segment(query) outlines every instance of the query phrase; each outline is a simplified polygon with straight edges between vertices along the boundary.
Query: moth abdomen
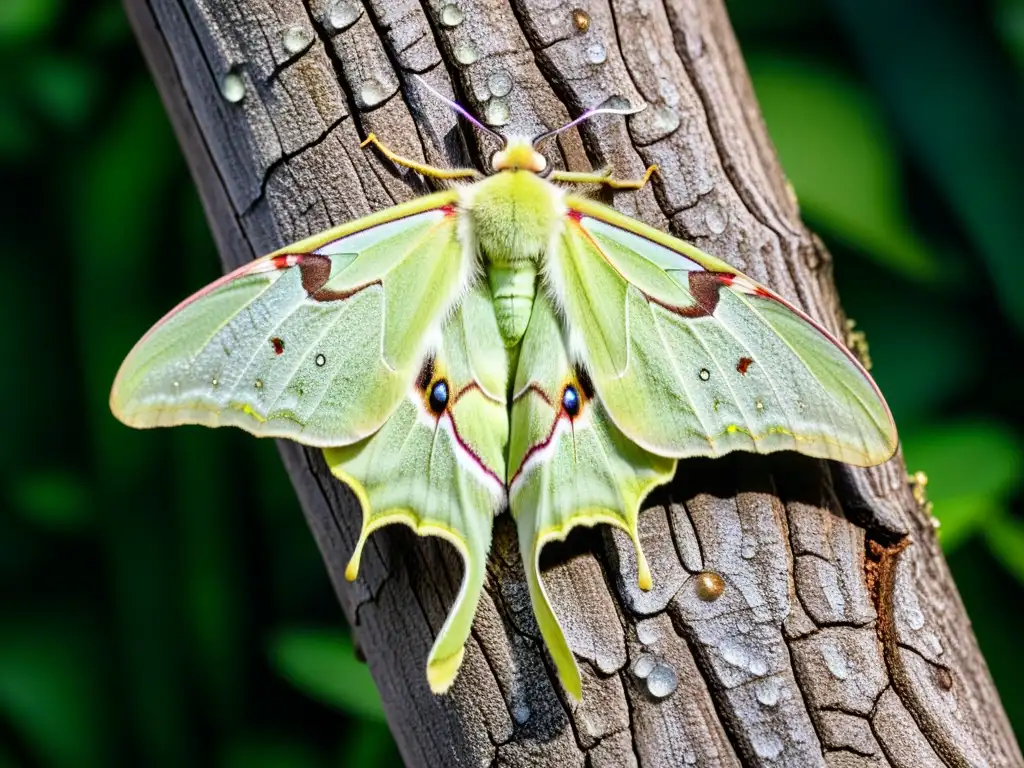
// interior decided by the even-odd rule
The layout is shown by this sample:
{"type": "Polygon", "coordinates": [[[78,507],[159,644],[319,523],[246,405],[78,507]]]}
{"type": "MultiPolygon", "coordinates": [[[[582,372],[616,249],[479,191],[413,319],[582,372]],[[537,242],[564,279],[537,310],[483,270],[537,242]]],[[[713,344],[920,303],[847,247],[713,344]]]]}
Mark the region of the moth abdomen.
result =
{"type": "Polygon", "coordinates": [[[536,294],[537,274],[537,265],[532,262],[525,262],[515,265],[507,265],[489,264],[487,272],[498,327],[507,348],[513,347],[519,343],[526,331],[531,315],[536,294]]]}

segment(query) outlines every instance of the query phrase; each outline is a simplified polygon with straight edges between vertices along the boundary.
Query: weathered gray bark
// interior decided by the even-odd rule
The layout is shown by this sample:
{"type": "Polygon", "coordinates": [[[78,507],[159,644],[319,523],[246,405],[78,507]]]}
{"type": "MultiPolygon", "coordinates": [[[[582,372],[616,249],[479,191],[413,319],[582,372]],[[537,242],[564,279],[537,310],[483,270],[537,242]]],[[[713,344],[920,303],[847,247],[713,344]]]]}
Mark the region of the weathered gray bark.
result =
{"type": "MultiPolygon", "coordinates": [[[[641,533],[657,585],[650,594],[637,591],[633,553],[621,535],[605,531],[579,535],[556,553],[546,579],[585,674],[583,705],[572,707],[563,696],[538,640],[508,516],[498,521],[488,584],[461,676],[449,696],[433,697],[424,682],[425,655],[457,588],[462,567],[447,546],[392,529],[373,535],[357,582],[349,586],[341,575],[359,529],[359,510],[347,490],[329,476],[318,453],[285,443],[280,448],[340,598],[379,685],[395,737],[408,765],[726,765],[845,766],[1022,765],[1018,749],[925,512],[912,496],[901,457],[867,472],[791,456],[682,462],[676,484],[642,515],[641,533]],[[679,677],[675,693],[656,700],[632,670],[640,655],[659,656],[679,677]],[[700,600],[697,573],[720,573],[726,589],[718,600],[700,600]]],[[[411,76],[416,72],[493,122],[509,111],[509,126],[526,134],[557,125],[613,94],[650,107],[628,121],[594,120],[562,138],[555,162],[575,170],[611,166],[619,176],[636,176],[651,162],[663,173],[645,191],[615,196],[617,207],[726,259],[791,298],[836,331],[844,328],[825,250],[802,224],[771,147],[721,0],[588,0],[585,17],[573,13],[577,3],[542,0],[455,0],[464,20],[436,0],[127,0],[128,9],[198,184],[227,268],[311,233],[420,194],[424,183],[357,146],[373,130],[398,151],[442,165],[480,164],[480,147],[444,106],[425,97],[411,76]]]]}

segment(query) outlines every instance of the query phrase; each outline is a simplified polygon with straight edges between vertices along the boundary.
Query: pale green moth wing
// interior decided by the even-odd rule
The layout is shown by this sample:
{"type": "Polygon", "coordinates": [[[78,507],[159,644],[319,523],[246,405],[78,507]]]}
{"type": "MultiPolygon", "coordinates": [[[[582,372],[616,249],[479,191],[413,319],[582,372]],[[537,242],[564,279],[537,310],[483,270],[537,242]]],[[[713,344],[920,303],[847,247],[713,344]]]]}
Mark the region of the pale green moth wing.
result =
{"type": "Polygon", "coordinates": [[[324,451],[332,472],[353,489],[362,506],[364,518],[361,536],[345,574],[350,581],[356,578],[361,551],[370,533],[393,522],[406,523],[420,535],[439,535],[455,545],[464,560],[465,570],[461,590],[428,656],[427,675],[431,690],[441,694],[452,684],[460,666],[483,585],[494,515],[505,506],[506,455],[509,427],[506,399],[509,360],[498,329],[486,282],[470,291],[445,325],[439,342],[421,362],[420,374],[407,384],[404,397],[392,417],[373,436],[352,445],[324,451]]]}
{"type": "Polygon", "coordinates": [[[890,412],[874,381],[842,343],[790,303],[720,261],[683,242],[586,199],[570,196],[563,235],[549,254],[548,286],[568,319],[571,359],[585,363],[599,397],[617,426],[631,439],[652,452],[671,457],[718,456],[737,449],[762,453],[787,450],[859,465],[873,465],[889,459],[897,448],[897,436],[890,412]]]}
{"type": "Polygon", "coordinates": [[[379,428],[397,405],[422,360],[422,350],[468,282],[473,255],[461,246],[457,233],[456,192],[448,191],[415,200],[313,237],[251,263],[218,280],[172,310],[139,341],[122,365],[111,392],[110,408],[121,421],[138,428],[194,423],[209,426],[233,425],[260,436],[287,437],[309,445],[334,446],[355,442],[379,428]]]}
{"type": "Polygon", "coordinates": [[[539,556],[545,543],[565,538],[574,526],[607,523],[625,530],[636,545],[640,587],[650,590],[652,580],[636,534],[639,506],[651,489],[672,479],[676,461],[649,453],[624,436],[611,421],[584,376],[571,365],[563,331],[548,297],[539,291],[524,335],[513,390],[509,452],[509,505],[516,522],[526,578],[539,628],[566,690],[576,699],[581,699],[581,680],[578,667],[546,594],[539,569],[539,556]]]}

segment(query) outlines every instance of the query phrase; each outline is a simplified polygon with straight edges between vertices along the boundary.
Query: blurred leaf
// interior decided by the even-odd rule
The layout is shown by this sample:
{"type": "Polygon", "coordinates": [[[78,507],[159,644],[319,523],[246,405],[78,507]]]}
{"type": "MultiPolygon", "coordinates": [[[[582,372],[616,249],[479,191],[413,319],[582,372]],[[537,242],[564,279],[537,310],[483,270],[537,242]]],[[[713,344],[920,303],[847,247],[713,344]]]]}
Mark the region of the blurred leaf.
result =
{"type": "Polygon", "coordinates": [[[745,33],[760,32],[766,30],[790,29],[819,18],[823,12],[820,4],[814,0],[774,0],[770,4],[760,0],[726,0],[730,20],[742,40],[745,33]]]}
{"type": "Polygon", "coordinates": [[[374,722],[360,722],[349,728],[342,744],[340,759],[337,763],[342,766],[359,766],[365,768],[394,766],[402,763],[392,736],[385,724],[374,722]]]}
{"type": "Polygon", "coordinates": [[[996,27],[1009,51],[1015,59],[1019,70],[1024,76],[1024,0],[997,0],[995,17],[996,27]]]}
{"type": "Polygon", "coordinates": [[[117,44],[130,38],[130,29],[122,3],[110,2],[95,6],[84,29],[83,39],[86,44],[95,48],[105,48],[117,44]]]}
{"type": "Polygon", "coordinates": [[[1024,522],[1002,511],[990,520],[985,529],[985,538],[990,551],[1003,566],[1008,571],[1022,584],[1024,584],[1024,522]]]}
{"type": "Polygon", "coordinates": [[[81,477],[65,469],[52,468],[39,470],[19,477],[15,482],[13,496],[13,507],[28,519],[55,530],[66,530],[80,529],[90,521],[89,491],[81,477]]]}
{"type": "Polygon", "coordinates": [[[366,664],[357,660],[351,639],[339,632],[322,630],[290,629],[278,632],[271,642],[270,649],[271,662],[276,671],[293,685],[313,698],[361,718],[383,722],[384,716],[378,692],[366,664]]]}
{"type": "Polygon", "coordinates": [[[139,763],[154,768],[194,765],[199,733],[190,725],[195,714],[189,704],[190,682],[182,673],[180,650],[186,642],[181,613],[179,573],[175,570],[168,481],[159,446],[167,446],[169,435],[145,434],[125,428],[110,415],[107,405],[109,390],[120,361],[160,310],[153,307],[153,284],[170,270],[155,253],[167,254],[175,242],[176,222],[167,217],[172,183],[181,181],[182,161],[157,94],[150,80],[136,77],[111,107],[103,129],[67,177],[76,195],[67,212],[73,236],[74,302],[73,335],[77,348],[79,394],[89,406],[83,425],[90,431],[85,440],[96,482],[96,506],[100,510],[105,576],[110,580],[104,608],[112,620],[125,731],[139,763]]]}
{"type": "Polygon", "coordinates": [[[52,26],[61,6],[60,0],[3,0],[0,4],[0,45],[26,42],[42,35],[52,26]]]}
{"type": "Polygon", "coordinates": [[[927,496],[934,506],[934,514],[942,523],[938,533],[944,549],[951,551],[961,544],[983,524],[988,525],[993,517],[997,516],[1020,481],[1024,460],[1024,453],[1014,434],[1000,424],[981,421],[966,421],[957,423],[947,423],[903,432],[901,438],[909,472],[923,470],[928,476],[927,496]]]}
{"type": "Polygon", "coordinates": [[[99,88],[99,78],[88,62],[61,58],[49,55],[32,59],[26,66],[26,85],[40,112],[55,123],[63,127],[73,127],[83,122],[96,100],[99,88]]]}
{"type": "MultiPolygon", "coordinates": [[[[107,732],[103,725],[104,710],[94,665],[95,653],[89,653],[92,632],[85,626],[67,621],[39,621],[33,617],[19,616],[15,621],[0,629],[0,708],[4,719],[12,724],[32,747],[41,764],[62,768],[80,768],[105,765],[103,738],[107,732]]],[[[9,612],[5,617],[9,622],[13,617],[9,612]]]]}
{"type": "Polygon", "coordinates": [[[1024,329],[1024,293],[1012,277],[1019,269],[1024,230],[1021,202],[1024,198],[1024,141],[1020,141],[1024,118],[1022,91],[999,46],[993,44],[991,27],[979,21],[978,6],[967,2],[913,2],[893,3],[888,0],[830,0],[849,42],[859,55],[875,88],[892,114],[907,146],[945,197],[985,262],[1002,307],[1020,329],[1024,329]]]}
{"type": "Polygon", "coordinates": [[[956,401],[965,388],[976,384],[977,379],[984,374],[983,345],[978,343],[979,326],[968,305],[930,293],[915,292],[912,285],[885,275],[881,268],[857,260],[843,259],[836,255],[835,272],[845,309],[867,335],[873,366],[872,373],[885,395],[901,431],[928,418],[943,404],[956,401]]]}
{"type": "Polygon", "coordinates": [[[34,148],[37,136],[30,120],[23,110],[10,99],[10,94],[0,88],[0,158],[7,160],[15,160],[26,161],[30,152],[34,148]]]}
{"type": "Polygon", "coordinates": [[[784,168],[795,189],[803,211],[838,236],[895,271],[913,279],[926,280],[936,277],[939,268],[928,250],[912,230],[906,216],[896,154],[877,109],[868,94],[840,74],[810,60],[765,56],[748,57],[748,65],[764,116],[784,168]]]}
{"type": "MultiPolygon", "coordinates": [[[[220,764],[221,768],[317,768],[321,764],[313,750],[303,743],[289,740],[283,737],[260,735],[248,735],[242,738],[229,742],[220,764]]],[[[352,766],[360,766],[360,763],[352,762],[352,766]]]]}

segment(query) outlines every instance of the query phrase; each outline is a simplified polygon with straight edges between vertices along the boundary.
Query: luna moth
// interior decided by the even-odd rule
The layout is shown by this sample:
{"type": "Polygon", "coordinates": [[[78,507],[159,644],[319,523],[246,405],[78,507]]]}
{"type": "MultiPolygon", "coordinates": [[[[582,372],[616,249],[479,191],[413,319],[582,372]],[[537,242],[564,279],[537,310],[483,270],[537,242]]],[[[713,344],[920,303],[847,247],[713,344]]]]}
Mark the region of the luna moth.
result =
{"type": "MultiPolygon", "coordinates": [[[[572,191],[580,183],[639,190],[654,169],[637,181],[552,170],[539,148],[545,140],[603,110],[598,109],[538,138],[503,137],[488,172],[437,169],[400,157],[371,134],[366,141],[395,163],[449,184],[448,188],[326,231],[245,265],[186,299],[147,332],[126,357],[114,382],[109,405],[119,420],[138,428],[192,424],[238,427],[257,436],[285,438],[323,449],[331,472],[352,489],[362,509],[364,524],[345,576],[356,579],[363,547],[373,530],[401,522],[423,535],[440,536],[455,546],[466,565],[461,588],[426,660],[430,689],[443,694],[456,679],[484,583],[494,517],[508,509],[516,522],[525,575],[540,631],[566,692],[578,701],[582,689],[579,669],[544,587],[538,559],[546,543],[565,538],[573,527],[610,524],[626,532],[636,547],[639,587],[650,590],[653,581],[636,533],[640,505],[652,489],[672,479],[679,459],[744,451],[760,453],[787,450],[862,466],[884,462],[896,451],[897,435],[889,409],[870,375],[840,341],[788,301],[712,255],[572,191]]],[[[478,128],[492,134],[454,103],[453,107],[478,128]]]]}

